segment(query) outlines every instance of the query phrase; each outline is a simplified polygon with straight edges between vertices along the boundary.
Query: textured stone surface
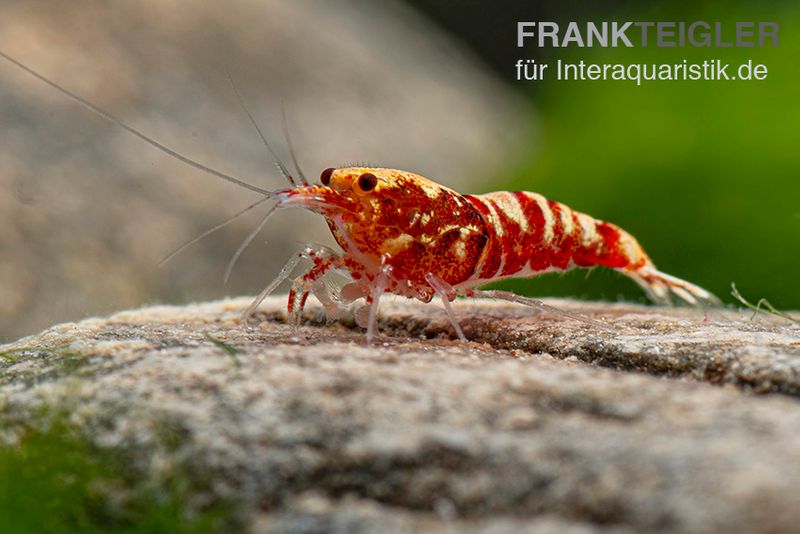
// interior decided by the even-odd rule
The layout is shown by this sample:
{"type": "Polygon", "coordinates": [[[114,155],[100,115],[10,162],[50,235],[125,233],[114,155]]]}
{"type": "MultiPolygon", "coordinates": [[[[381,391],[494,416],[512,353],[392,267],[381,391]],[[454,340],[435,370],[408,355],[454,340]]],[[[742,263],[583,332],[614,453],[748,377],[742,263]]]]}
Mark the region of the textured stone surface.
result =
{"type": "Polygon", "coordinates": [[[178,307],[154,307],[58,326],[5,347],[0,396],[5,422],[22,421],[43,405],[69,407],[70,419],[100,446],[134,451],[135,468],[156,479],[182,461],[205,481],[190,505],[228,499],[243,503],[242,515],[252,526],[284,531],[328,529],[344,532],[384,530],[516,532],[524,528],[552,531],[689,530],[792,531],[800,520],[800,405],[799,400],[800,327],[729,311],[703,312],[561,301],[550,303],[608,323],[609,330],[515,306],[482,301],[455,303],[470,344],[456,343],[439,307],[397,301],[381,308],[382,334],[374,346],[364,346],[361,330],[346,322],[326,325],[312,307],[303,326],[295,330],[283,323],[283,298],[271,298],[262,307],[258,327],[242,329],[237,315],[249,301],[242,299],[178,307]],[[221,341],[240,351],[232,356],[210,339],[221,341]],[[165,446],[163,435],[178,436],[165,446]]]}

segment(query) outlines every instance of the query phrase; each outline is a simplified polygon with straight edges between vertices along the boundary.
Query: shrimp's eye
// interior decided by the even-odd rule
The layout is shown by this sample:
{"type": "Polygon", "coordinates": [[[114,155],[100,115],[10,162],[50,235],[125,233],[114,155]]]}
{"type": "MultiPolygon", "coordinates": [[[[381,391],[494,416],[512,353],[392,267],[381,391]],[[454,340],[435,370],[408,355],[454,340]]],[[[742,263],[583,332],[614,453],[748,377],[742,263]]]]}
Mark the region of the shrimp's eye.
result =
{"type": "Polygon", "coordinates": [[[370,191],[375,188],[378,182],[378,178],[374,174],[370,173],[364,173],[360,175],[358,181],[358,185],[361,190],[366,192],[370,191]]]}
{"type": "Polygon", "coordinates": [[[322,172],[320,178],[321,183],[325,186],[328,186],[330,183],[331,177],[335,169],[333,168],[328,168],[323,171],[322,172]]]}

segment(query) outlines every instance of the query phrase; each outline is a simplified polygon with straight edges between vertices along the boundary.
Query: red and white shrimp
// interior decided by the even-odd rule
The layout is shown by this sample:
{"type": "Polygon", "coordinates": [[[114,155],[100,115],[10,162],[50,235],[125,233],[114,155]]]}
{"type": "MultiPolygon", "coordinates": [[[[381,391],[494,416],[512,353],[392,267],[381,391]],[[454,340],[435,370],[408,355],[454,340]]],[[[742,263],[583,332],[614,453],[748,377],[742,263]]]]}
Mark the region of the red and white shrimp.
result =
{"type": "Polygon", "coordinates": [[[671,294],[692,305],[717,301],[711,293],[693,284],[658,271],[635,239],[628,233],[613,224],[596,219],[532,192],[495,192],[482,195],[464,195],[414,173],[389,168],[351,167],[323,170],[320,185],[304,185],[274,193],[278,207],[299,206],[324,216],[341,251],[337,253],[327,248],[306,247],[252,305],[250,311],[292,270],[301,256],[312,260],[312,267],[295,279],[287,303],[290,317],[298,317],[310,292],[331,309],[335,303],[322,279],[331,270],[347,273],[354,281],[342,288],[340,298],[346,302],[364,297],[368,313],[357,315],[370,340],[374,334],[378,302],[385,292],[429,302],[436,294],[441,298],[459,339],[465,339],[449,304],[457,296],[486,296],[542,307],[541,302],[502,291],[482,291],[474,288],[499,279],[530,276],[579,267],[603,266],[613,268],[635,280],[655,302],[667,303],[671,294]]]}
{"type": "Polygon", "coordinates": [[[460,340],[466,340],[449,303],[458,296],[481,296],[503,299],[543,309],[553,309],[536,300],[504,291],[475,289],[489,282],[512,277],[527,277],[579,267],[606,266],[634,279],[656,303],[669,303],[671,294],[692,305],[717,302],[717,298],[699,286],[658,271],[633,236],[613,224],[596,219],[532,192],[495,192],[482,195],[464,195],[414,173],[388,168],[362,167],[328,168],[321,173],[320,184],[310,185],[304,177],[288,144],[300,177],[299,184],[279,159],[248,112],[249,118],[292,187],[271,192],[196,162],[157,141],[0,51],[0,56],[43,82],[158,149],[191,166],[262,195],[259,200],[187,245],[236,219],[240,215],[271,199],[277,200],[233,257],[225,276],[241,252],[278,208],[300,207],[324,216],[341,251],[310,245],[295,255],[245,312],[245,320],[266,296],[293,272],[301,259],[311,260],[311,267],[294,279],[288,298],[289,320],[297,323],[310,293],[316,296],[331,315],[341,312],[344,305],[363,298],[367,304],[356,312],[357,323],[366,327],[368,342],[374,337],[379,300],[385,292],[429,302],[438,294],[460,340]],[[335,291],[324,280],[332,270],[348,275],[353,281],[335,291]]]}

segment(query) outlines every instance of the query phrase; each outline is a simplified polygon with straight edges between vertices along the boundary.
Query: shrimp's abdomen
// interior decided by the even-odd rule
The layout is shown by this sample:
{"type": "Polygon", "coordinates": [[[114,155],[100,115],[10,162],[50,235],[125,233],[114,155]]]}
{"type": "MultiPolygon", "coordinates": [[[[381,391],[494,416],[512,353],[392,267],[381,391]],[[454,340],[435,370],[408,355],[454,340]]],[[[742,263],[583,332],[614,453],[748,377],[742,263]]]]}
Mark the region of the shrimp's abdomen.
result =
{"type": "Polygon", "coordinates": [[[484,217],[488,231],[488,242],[476,274],[482,280],[523,276],[556,270],[567,270],[574,267],[590,267],[600,265],[617,269],[636,268],[648,263],[648,259],[634,238],[616,226],[573,210],[563,204],[549,200],[539,194],[526,192],[494,192],[483,195],[467,197],[484,217]]]}
{"type": "Polygon", "coordinates": [[[670,292],[695,305],[699,300],[714,300],[713,295],[695,285],[657,271],[653,263],[633,236],[618,226],[576,211],[561,203],[550,200],[536,193],[503,191],[466,197],[484,217],[488,235],[486,246],[470,281],[478,283],[513,277],[527,277],[553,271],[563,271],[578,267],[602,266],[615,269],[632,278],[656,301],[666,301],[670,292]]]}

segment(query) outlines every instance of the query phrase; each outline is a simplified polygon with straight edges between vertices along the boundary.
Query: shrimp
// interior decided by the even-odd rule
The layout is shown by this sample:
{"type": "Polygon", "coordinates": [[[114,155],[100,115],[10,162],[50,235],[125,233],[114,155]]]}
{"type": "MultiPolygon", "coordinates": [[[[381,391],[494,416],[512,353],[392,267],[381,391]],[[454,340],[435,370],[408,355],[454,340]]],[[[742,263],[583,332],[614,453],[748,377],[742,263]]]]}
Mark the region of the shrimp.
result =
{"type": "MultiPolygon", "coordinates": [[[[309,270],[296,278],[289,294],[288,312],[296,318],[310,293],[321,293],[320,279],[331,269],[347,273],[353,281],[341,289],[347,301],[364,298],[369,310],[359,321],[367,328],[368,341],[374,334],[378,302],[385,292],[429,302],[438,295],[460,340],[466,339],[449,305],[457,296],[499,298],[544,309],[544,303],[505,291],[476,289],[485,284],[506,278],[529,277],[548,272],[600,266],[612,268],[634,279],[657,303],[669,303],[671,294],[692,305],[716,302],[717,298],[703,288],[657,270],[635,238],[620,228],[530,192],[494,192],[482,195],[464,195],[417,174],[390,168],[350,167],[325,169],[320,176],[320,183],[275,192],[278,207],[299,206],[323,216],[342,251],[307,248],[298,255],[313,260],[309,270]]],[[[320,301],[329,302],[330,297],[324,294],[320,301]]]]}
{"type": "MultiPolygon", "coordinates": [[[[324,169],[317,184],[309,184],[298,165],[283,121],[292,159],[301,179],[296,181],[270,145],[248,111],[248,116],[291,187],[276,191],[266,190],[197,162],[173,150],[71,92],[1,51],[0,56],[83,106],[187,165],[261,195],[260,199],[232,217],[176,250],[173,254],[269,200],[275,201],[236,253],[226,271],[226,278],[242,250],[248,245],[277,209],[298,207],[323,216],[341,251],[321,246],[307,246],[297,253],[243,313],[243,323],[281,282],[289,278],[302,259],[310,260],[310,268],[294,278],[288,296],[288,321],[298,324],[309,295],[316,296],[330,316],[339,317],[349,304],[364,298],[365,304],[354,314],[359,325],[366,328],[367,344],[375,337],[379,301],[386,292],[428,303],[438,295],[459,340],[467,341],[450,304],[457,296],[501,299],[591,322],[533,299],[505,291],[477,289],[488,283],[507,278],[530,277],[549,272],[602,266],[617,270],[639,284],[653,301],[664,304],[671,302],[671,295],[691,305],[717,303],[717,298],[703,288],[657,270],[635,238],[617,226],[576,211],[536,193],[499,191],[480,195],[465,195],[417,174],[390,168],[355,166],[324,169]],[[326,276],[336,271],[352,280],[339,289],[332,286],[326,276]]],[[[239,103],[247,111],[238,92],[239,103]]]]}

